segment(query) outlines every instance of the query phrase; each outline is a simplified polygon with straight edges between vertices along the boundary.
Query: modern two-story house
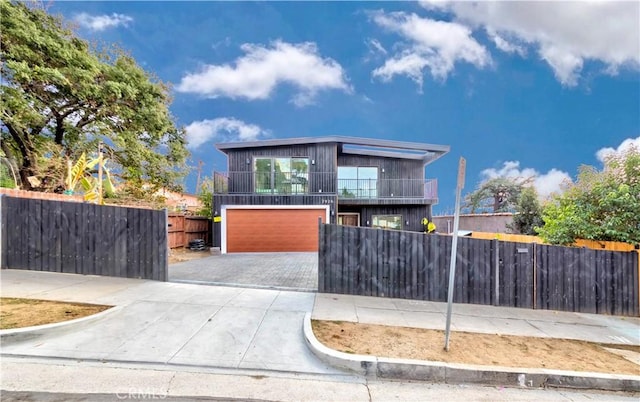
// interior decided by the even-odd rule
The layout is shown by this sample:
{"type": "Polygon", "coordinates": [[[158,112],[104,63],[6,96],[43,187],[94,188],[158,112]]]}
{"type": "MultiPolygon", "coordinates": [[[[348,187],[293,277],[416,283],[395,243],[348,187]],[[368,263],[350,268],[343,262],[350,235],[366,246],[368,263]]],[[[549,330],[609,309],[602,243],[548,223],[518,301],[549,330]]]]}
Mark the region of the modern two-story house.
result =
{"type": "Polygon", "coordinates": [[[318,221],[393,230],[423,231],[422,218],[431,219],[431,207],[438,202],[436,179],[425,179],[425,166],[447,153],[449,146],[364,138],[331,136],[323,137],[283,139],[216,144],[217,149],[226,154],[228,159],[228,173],[214,173],[214,246],[220,247],[222,252],[315,251],[318,247],[318,221]]]}

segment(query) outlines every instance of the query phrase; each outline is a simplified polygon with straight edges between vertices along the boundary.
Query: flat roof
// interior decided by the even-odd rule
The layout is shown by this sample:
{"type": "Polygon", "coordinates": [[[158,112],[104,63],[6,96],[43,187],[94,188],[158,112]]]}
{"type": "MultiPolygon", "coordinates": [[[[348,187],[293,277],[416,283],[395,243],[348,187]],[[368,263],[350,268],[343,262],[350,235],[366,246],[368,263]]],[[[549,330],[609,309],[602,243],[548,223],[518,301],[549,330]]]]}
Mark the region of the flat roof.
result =
{"type": "Polygon", "coordinates": [[[342,154],[350,154],[405,159],[422,160],[425,164],[430,163],[439,158],[450,151],[450,146],[411,142],[354,137],[342,136],[324,136],[322,137],[307,137],[253,141],[220,143],[216,144],[216,148],[225,153],[230,150],[252,148],[328,143],[335,143],[340,147],[339,150],[342,154]]]}

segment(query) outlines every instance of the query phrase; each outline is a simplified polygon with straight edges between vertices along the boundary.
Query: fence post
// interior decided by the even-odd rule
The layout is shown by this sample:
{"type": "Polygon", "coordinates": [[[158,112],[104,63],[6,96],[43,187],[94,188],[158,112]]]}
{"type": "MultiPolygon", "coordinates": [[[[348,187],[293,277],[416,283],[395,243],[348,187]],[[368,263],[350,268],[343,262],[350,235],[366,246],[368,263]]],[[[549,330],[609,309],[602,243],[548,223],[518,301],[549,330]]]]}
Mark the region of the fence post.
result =
{"type": "Polygon", "coordinates": [[[532,297],[533,301],[533,310],[537,309],[537,244],[535,241],[533,244],[533,293],[532,297]]]}
{"type": "MultiPolygon", "coordinates": [[[[5,214],[2,208],[4,194],[0,194],[0,269],[4,269],[6,263],[4,253],[5,255],[6,250],[3,243],[4,233],[2,233],[6,230],[7,224],[4,220],[5,218],[5,214]]],[[[639,258],[640,260],[640,253],[639,258]]]]}
{"type": "Polygon", "coordinates": [[[324,231],[322,225],[322,217],[318,217],[318,271],[318,286],[317,290],[321,293],[325,292],[325,286],[324,282],[325,272],[324,272],[326,252],[323,252],[324,235],[324,231]]]}
{"type": "Polygon", "coordinates": [[[170,246],[169,245],[169,213],[167,208],[164,208],[164,228],[165,232],[166,246],[163,251],[164,255],[164,261],[165,261],[163,269],[162,281],[168,281],[168,277],[169,251],[170,246]]]}
{"type": "Polygon", "coordinates": [[[494,273],[495,280],[494,295],[495,293],[494,302],[494,306],[499,306],[499,298],[500,294],[499,285],[500,280],[499,267],[499,260],[500,262],[499,253],[499,241],[496,239],[493,240],[494,250],[494,269],[495,275],[494,273]]]}

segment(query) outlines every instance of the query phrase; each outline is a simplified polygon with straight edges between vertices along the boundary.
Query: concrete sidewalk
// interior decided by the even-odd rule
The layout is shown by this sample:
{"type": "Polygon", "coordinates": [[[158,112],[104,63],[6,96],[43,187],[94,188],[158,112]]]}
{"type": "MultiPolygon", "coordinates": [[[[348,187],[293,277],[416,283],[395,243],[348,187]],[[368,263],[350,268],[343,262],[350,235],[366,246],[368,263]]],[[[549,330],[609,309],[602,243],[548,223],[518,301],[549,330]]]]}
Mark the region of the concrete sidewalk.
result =
{"type": "Polygon", "coordinates": [[[3,356],[12,355],[172,364],[215,367],[275,370],[289,372],[328,374],[343,374],[340,370],[325,365],[310,352],[304,343],[302,331],[304,314],[312,309],[315,294],[310,293],[214,286],[201,286],[166,282],[17,270],[1,270],[1,296],[85,302],[120,306],[119,310],[79,331],[61,335],[45,336],[17,343],[3,341],[2,352],[3,356]]]}
{"type": "MultiPolygon", "coordinates": [[[[584,340],[598,343],[640,345],[640,318],[566,312],[475,305],[469,304],[453,304],[451,326],[452,331],[459,331],[495,334],[584,340]]],[[[325,294],[317,294],[311,319],[328,320],[336,320],[374,324],[445,330],[447,303],[345,295],[325,294]]]]}
{"type": "MultiPolygon", "coordinates": [[[[444,329],[446,304],[404,300],[217,286],[207,286],[128,279],[16,270],[1,270],[2,297],[23,297],[117,305],[120,309],[81,329],[64,334],[43,335],[37,339],[2,343],[3,386],[10,384],[9,390],[24,390],[50,392],[116,392],[126,386],[115,380],[105,386],[95,376],[96,387],[88,387],[84,375],[86,367],[70,367],[73,361],[96,365],[95,372],[123,373],[122,379],[139,372],[142,378],[134,385],[144,392],[145,381],[158,378],[159,370],[168,370],[161,380],[160,390],[173,389],[172,395],[184,395],[189,386],[216,378],[214,383],[202,385],[195,395],[242,395],[255,398],[275,383],[284,388],[268,396],[280,400],[321,400],[318,390],[334,387],[337,392],[327,399],[374,400],[374,390],[389,389],[392,383],[364,377],[329,365],[312,353],[305,342],[303,327],[305,315],[313,312],[313,318],[444,329]],[[221,393],[214,387],[224,387],[229,375],[241,379],[236,388],[221,393]],[[240,385],[266,379],[262,385],[246,390],[240,385]],[[289,398],[286,387],[304,387],[289,398]],[[105,367],[107,363],[113,365],[127,365],[126,371],[105,367]],[[185,388],[175,387],[177,377],[185,381],[185,388]],[[211,370],[225,370],[218,378],[211,370]],[[69,382],[61,377],[77,379],[78,383],[69,382]],[[273,376],[284,376],[288,379],[281,381],[273,376]],[[346,398],[352,390],[357,396],[346,398]],[[44,373],[50,380],[42,382],[44,373]],[[317,389],[304,388],[312,384],[317,389]]],[[[640,344],[640,319],[471,305],[454,305],[453,330],[583,339],[604,343],[640,344]]],[[[402,400],[414,400],[436,386],[445,389],[455,385],[422,383],[396,395],[402,400]]],[[[562,392],[523,389],[525,399],[575,400],[572,395],[565,399],[562,392]]],[[[492,400],[500,395],[491,391],[492,400]]],[[[389,400],[379,395],[377,400],[389,400]]],[[[437,399],[438,393],[428,394],[437,399]]]]}

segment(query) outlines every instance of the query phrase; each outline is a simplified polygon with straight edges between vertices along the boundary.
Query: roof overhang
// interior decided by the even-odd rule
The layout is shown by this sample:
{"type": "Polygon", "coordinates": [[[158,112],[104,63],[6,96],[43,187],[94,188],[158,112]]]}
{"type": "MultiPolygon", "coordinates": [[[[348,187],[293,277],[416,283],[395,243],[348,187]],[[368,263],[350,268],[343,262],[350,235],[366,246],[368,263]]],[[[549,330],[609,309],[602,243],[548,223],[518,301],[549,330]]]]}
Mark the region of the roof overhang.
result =
{"type": "Polygon", "coordinates": [[[216,144],[217,149],[225,153],[230,150],[263,147],[271,147],[312,144],[331,143],[337,144],[341,153],[348,154],[406,159],[422,161],[427,164],[432,162],[449,152],[450,147],[445,145],[439,145],[422,143],[388,140],[355,137],[335,136],[325,136],[323,137],[309,137],[255,141],[239,142],[229,142],[216,144]]]}

